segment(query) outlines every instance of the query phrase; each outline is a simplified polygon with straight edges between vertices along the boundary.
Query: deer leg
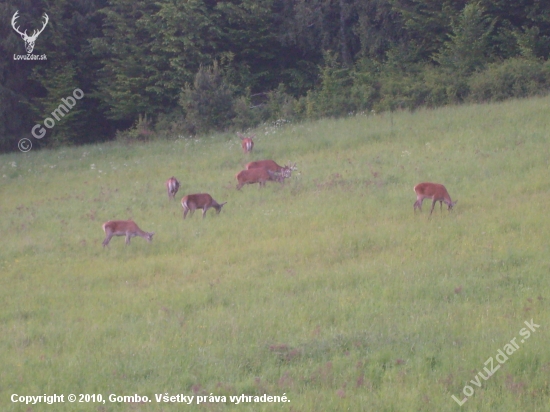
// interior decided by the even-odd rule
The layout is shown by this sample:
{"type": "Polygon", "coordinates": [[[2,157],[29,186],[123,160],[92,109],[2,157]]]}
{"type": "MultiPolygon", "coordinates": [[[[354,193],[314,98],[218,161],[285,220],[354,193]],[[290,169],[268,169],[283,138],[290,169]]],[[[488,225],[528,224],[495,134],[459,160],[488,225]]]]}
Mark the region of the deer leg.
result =
{"type": "Polygon", "coordinates": [[[108,246],[109,243],[113,235],[111,234],[107,234],[107,235],[103,242],[103,247],[108,246]]]}
{"type": "Polygon", "coordinates": [[[130,243],[131,236],[129,232],[126,236],[126,245],[129,245],[130,243]]]}
{"type": "Polygon", "coordinates": [[[434,209],[435,205],[437,202],[437,200],[433,200],[432,203],[431,211],[430,212],[430,216],[431,216],[434,209]]]}
{"type": "Polygon", "coordinates": [[[204,220],[205,216],[205,215],[208,209],[209,209],[208,207],[204,207],[203,210],[202,217],[204,220]]]}

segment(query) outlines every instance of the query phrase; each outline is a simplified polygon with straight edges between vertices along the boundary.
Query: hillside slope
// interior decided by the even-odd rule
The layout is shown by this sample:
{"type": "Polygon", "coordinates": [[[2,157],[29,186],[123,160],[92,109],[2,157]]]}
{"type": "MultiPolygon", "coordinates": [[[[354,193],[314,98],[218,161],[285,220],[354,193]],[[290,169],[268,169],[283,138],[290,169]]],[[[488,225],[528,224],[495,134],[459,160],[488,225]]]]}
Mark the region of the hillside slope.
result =
{"type": "MultiPolygon", "coordinates": [[[[11,395],[102,394],[104,402],[55,405],[55,411],[279,410],[306,411],[456,411],[460,400],[471,394],[464,406],[478,411],[549,410],[548,354],[550,238],[545,206],[550,202],[549,158],[550,97],[521,101],[325,121],[260,129],[251,156],[242,155],[238,136],[219,135],[205,140],[178,139],[144,144],[110,144],[0,156],[0,298],[3,303],[0,327],[0,407],[6,411],[26,410],[26,405],[10,402],[11,395]],[[235,191],[235,175],[247,161],[265,158],[296,162],[299,170],[283,187],[273,182],[260,190],[254,185],[235,191]],[[207,192],[225,205],[220,215],[210,210],[203,221],[199,212],[183,221],[181,205],[167,199],[163,181],[173,175],[183,184],[175,199],[190,193],[207,192]],[[460,200],[451,214],[437,207],[429,220],[429,201],[425,201],[423,214],[413,214],[414,185],[424,180],[445,184],[453,200],[460,200]],[[151,245],[137,237],[128,248],[121,237],[111,239],[110,248],[101,248],[103,221],[133,218],[143,230],[156,232],[151,245]],[[475,377],[515,337],[519,347],[488,380],[475,377]],[[154,394],[227,397],[202,406],[157,402],[154,394]],[[249,402],[236,405],[229,395],[287,396],[289,403],[249,402]],[[109,394],[147,396],[151,403],[110,402],[109,394]],[[520,332],[532,318],[540,327],[526,339],[520,332]]],[[[54,405],[33,404],[32,411],[53,411],[54,405]]]]}

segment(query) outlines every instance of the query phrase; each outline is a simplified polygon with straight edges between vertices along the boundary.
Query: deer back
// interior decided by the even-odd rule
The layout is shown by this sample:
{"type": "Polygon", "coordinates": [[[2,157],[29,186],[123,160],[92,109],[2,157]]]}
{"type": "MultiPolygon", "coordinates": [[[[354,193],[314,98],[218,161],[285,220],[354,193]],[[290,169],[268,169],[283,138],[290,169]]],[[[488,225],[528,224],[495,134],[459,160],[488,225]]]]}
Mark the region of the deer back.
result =
{"type": "Polygon", "coordinates": [[[259,161],[254,161],[247,164],[246,167],[247,170],[262,168],[273,171],[274,172],[279,172],[283,167],[277,164],[275,161],[271,160],[261,160],[259,161]]]}

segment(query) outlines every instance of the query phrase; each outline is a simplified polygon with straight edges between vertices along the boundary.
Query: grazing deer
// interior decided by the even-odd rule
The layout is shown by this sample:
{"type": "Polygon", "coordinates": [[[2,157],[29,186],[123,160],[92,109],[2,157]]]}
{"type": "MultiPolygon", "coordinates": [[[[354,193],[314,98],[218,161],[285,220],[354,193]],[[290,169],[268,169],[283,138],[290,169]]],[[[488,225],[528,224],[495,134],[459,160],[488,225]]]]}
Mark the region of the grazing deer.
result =
{"type": "Polygon", "coordinates": [[[251,152],[254,146],[254,144],[253,140],[256,136],[257,135],[252,135],[248,137],[247,137],[242,134],[238,132],[237,134],[241,139],[241,145],[244,153],[246,154],[251,152]]]}
{"type": "Polygon", "coordinates": [[[448,210],[451,211],[454,206],[458,201],[452,202],[449,194],[444,186],[440,184],[434,183],[420,183],[415,186],[414,190],[417,196],[417,200],[414,204],[414,212],[417,208],[421,211],[422,202],[426,198],[432,199],[432,205],[430,215],[431,216],[435,205],[438,200],[440,203],[440,209],[442,212],[442,206],[443,202],[448,205],[448,210]]]}
{"type": "Polygon", "coordinates": [[[106,235],[106,237],[103,242],[103,247],[107,246],[113,236],[126,236],[126,245],[130,245],[130,240],[132,237],[139,236],[145,239],[150,243],[155,232],[146,232],[141,230],[135,222],[131,220],[125,221],[109,221],[104,223],[102,227],[106,235]]]}
{"type": "Polygon", "coordinates": [[[175,196],[180,186],[180,185],[179,181],[174,177],[170,177],[166,182],[166,186],[168,194],[169,199],[175,199],[175,196]]]}
{"type": "Polygon", "coordinates": [[[192,216],[196,209],[202,209],[203,211],[202,215],[204,219],[206,213],[209,208],[215,208],[218,215],[222,208],[227,202],[219,204],[212,198],[212,196],[206,193],[200,194],[191,194],[183,197],[181,202],[183,209],[183,218],[185,219],[188,212],[190,211],[192,216]]]}
{"type": "Polygon", "coordinates": [[[285,178],[290,178],[293,170],[297,170],[296,163],[292,164],[290,163],[283,167],[278,165],[275,161],[271,160],[261,160],[257,161],[251,162],[246,165],[247,170],[262,168],[276,173],[275,178],[277,179],[271,178],[267,180],[276,180],[283,183],[285,178]]]}
{"type": "Polygon", "coordinates": [[[237,182],[238,180],[237,189],[239,190],[246,184],[252,184],[259,183],[259,187],[265,186],[266,181],[270,180],[273,181],[282,181],[282,174],[263,168],[254,168],[256,169],[244,170],[240,171],[236,176],[237,182]]]}

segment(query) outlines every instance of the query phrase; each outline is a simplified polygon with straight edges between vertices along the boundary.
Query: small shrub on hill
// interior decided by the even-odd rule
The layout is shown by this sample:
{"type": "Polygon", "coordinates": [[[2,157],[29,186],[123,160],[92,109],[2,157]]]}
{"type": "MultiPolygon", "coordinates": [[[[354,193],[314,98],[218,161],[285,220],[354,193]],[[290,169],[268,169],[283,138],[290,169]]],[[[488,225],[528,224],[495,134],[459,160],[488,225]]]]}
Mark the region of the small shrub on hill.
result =
{"type": "Polygon", "coordinates": [[[549,62],[543,63],[537,60],[533,60],[521,58],[513,58],[502,62],[490,64],[486,70],[473,74],[468,81],[470,92],[468,100],[474,102],[501,101],[510,98],[522,98],[546,93],[550,87],[550,66],[549,62]]]}

